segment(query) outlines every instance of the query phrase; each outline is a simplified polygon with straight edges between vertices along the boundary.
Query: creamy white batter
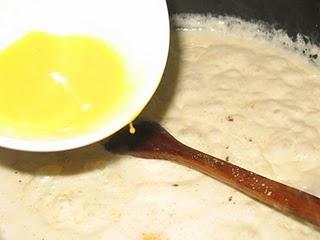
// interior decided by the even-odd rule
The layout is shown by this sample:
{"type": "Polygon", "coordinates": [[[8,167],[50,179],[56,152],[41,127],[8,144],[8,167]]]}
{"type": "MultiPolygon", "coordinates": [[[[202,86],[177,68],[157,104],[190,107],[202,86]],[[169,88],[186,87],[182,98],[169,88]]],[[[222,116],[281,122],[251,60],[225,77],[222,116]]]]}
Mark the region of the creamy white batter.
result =
{"type": "MultiPolygon", "coordinates": [[[[173,32],[171,51],[167,69],[160,87],[142,115],[160,122],[177,138],[188,145],[271,178],[320,196],[320,117],[320,67],[289,49],[295,47],[299,50],[307,49],[312,55],[320,51],[316,47],[299,42],[294,44],[282,33],[274,32],[270,34],[265,33],[262,26],[222,18],[207,20],[200,18],[185,20],[180,17],[175,21],[184,26],[177,32],[173,32]],[[286,50],[279,47],[284,41],[286,50]]],[[[320,239],[320,230],[281,214],[253,200],[215,180],[187,168],[162,160],[147,160],[113,155],[103,150],[103,143],[98,143],[81,149],[57,153],[26,153],[0,149],[0,239],[6,240],[35,239],[55,240],[88,239],[150,240],[263,239],[320,239]]]]}

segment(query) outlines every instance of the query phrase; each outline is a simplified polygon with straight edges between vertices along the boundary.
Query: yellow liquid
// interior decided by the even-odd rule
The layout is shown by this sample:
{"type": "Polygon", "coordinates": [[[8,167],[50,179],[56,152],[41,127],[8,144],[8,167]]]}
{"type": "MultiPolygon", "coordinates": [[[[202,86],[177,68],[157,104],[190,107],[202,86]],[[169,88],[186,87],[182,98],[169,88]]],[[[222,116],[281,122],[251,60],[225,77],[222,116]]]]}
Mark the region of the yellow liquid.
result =
{"type": "Polygon", "coordinates": [[[60,36],[37,32],[31,32],[0,53],[0,132],[19,134],[19,136],[38,136],[75,135],[89,130],[109,118],[125,100],[129,92],[129,87],[125,77],[125,67],[120,55],[103,41],[84,36],[60,36]]]}

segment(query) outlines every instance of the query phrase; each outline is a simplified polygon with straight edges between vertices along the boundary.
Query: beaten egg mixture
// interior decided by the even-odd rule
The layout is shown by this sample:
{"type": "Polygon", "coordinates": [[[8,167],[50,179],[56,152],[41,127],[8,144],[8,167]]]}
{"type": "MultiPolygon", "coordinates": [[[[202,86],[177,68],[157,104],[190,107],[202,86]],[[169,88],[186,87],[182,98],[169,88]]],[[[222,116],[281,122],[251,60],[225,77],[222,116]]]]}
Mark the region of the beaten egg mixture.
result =
{"type": "Polygon", "coordinates": [[[0,134],[16,135],[29,137],[36,136],[44,137],[65,136],[73,136],[90,130],[108,119],[119,105],[125,101],[130,89],[126,80],[125,66],[119,54],[105,43],[104,41],[84,36],[61,36],[40,32],[31,32],[0,52],[0,134]]]}
{"type": "MultiPolygon", "coordinates": [[[[299,42],[293,43],[283,32],[264,33],[262,26],[227,18],[189,18],[179,17],[175,19],[179,30],[172,32],[172,44],[168,65],[159,89],[143,113],[143,117],[158,121],[178,139],[190,146],[268,177],[311,193],[320,197],[320,109],[319,105],[320,85],[320,71],[316,61],[312,62],[291,49],[308,49],[312,55],[319,53],[319,48],[299,42]]],[[[29,153],[0,149],[0,240],[106,240],[110,239],[121,240],[211,240],[215,239],[232,240],[268,240],[276,238],[283,240],[320,240],[320,228],[315,228],[284,215],[203,174],[167,161],[141,159],[125,156],[119,156],[106,152],[101,142],[76,150],[54,153],[29,153]]],[[[60,83],[50,82],[58,88],[60,83]]],[[[40,35],[48,40],[53,37],[40,35]]]]}

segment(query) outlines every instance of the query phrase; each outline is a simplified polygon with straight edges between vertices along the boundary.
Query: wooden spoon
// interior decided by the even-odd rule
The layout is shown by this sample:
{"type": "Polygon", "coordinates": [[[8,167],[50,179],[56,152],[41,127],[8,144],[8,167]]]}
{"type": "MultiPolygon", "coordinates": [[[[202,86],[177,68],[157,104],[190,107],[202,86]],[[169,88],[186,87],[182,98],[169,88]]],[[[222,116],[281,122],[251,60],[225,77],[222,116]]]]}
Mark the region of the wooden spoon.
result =
{"type": "Polygon", "coordinates": [[[189,147],[183,144],[177,140],[158,124],[153,122],[145,121],[136,125],[136,134],[130,134],[127,128],[119,131],[106,143],[106,149],[114,153],[123,154],[128,154],[137,157],[151,159],[160,159],[173,161],[199,171],[220,181],[242,192],[247,195],[284,213],[298,217],[315,225],[320,227],[320,200],[318,197],[269,179],[247,170],[189,147]]]}

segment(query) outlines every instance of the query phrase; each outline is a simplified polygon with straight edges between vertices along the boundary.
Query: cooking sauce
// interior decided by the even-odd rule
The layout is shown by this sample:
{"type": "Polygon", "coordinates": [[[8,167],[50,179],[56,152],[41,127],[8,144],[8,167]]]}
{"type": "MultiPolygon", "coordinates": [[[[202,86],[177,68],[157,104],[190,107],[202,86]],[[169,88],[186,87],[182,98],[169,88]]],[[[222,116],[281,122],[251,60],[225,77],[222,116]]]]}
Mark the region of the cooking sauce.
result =
{"type": "MultiPolygon", "coordinates": [[[[167,68],[158,91],[144,112],[142,117],[160,122],[174,136],[185,144],[276,180],[311,193],[320,197],[320,109],[319,105],[320,85],[320,72],[318,62],[313,63],[292,49],[306,49],[314,54],[319,53],[319,49],[299,42],[293,43],[285,33],[273,33],[263,32],[263,26],[231,18],[209,18],[197,17],[179,17],[174,19],[178,30],[172,32],[171,51],[167,68]]],[[[205,175],[168,161],[139,159],[127,156],[112,155],[105,150],[101,142],[84,148],[58,153],[34,154],[0,149],[0,212],[0,238],[4,240],[28,240],[41,239],[78,240],[97,239],[135,240],[154,237],[144,233],[153,233],[165,240],[210,240],[215,239],[236,240],[267,240],[277,238],[287,240],[320,240],[320,231],[280,213],[205,175]]]]}

